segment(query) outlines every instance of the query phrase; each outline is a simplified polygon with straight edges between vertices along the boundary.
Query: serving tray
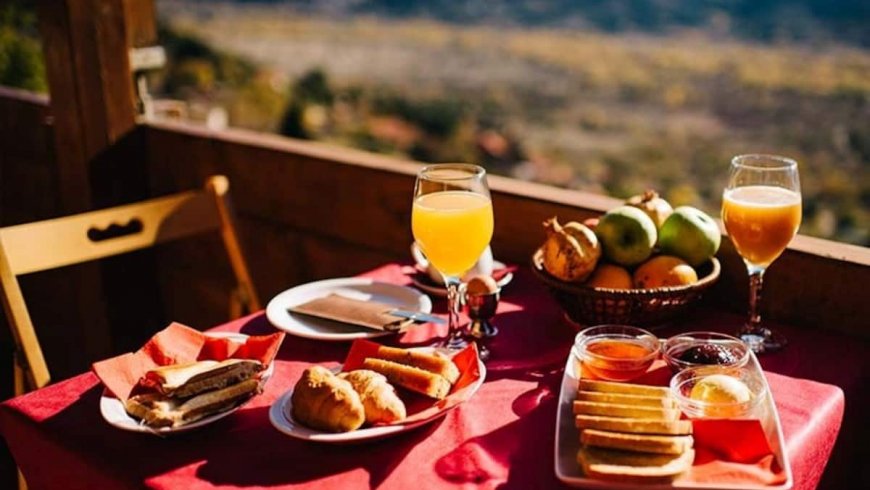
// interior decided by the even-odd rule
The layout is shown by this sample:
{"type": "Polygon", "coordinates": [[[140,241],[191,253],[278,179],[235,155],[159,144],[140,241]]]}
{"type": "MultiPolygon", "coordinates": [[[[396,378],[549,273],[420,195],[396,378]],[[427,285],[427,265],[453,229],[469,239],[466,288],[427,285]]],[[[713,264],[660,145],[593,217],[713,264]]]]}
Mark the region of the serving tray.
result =
{"type": "Polygon", "coordinates": [[[760,412],[761,424],[771,448],[785,476],[785,481],[779,485],[722,484],[692,481],[685,476],[667,484],[641,484],[586,478],[577,460],[577,453],[580,448],[579,431],[575,426],[572,407],[578,388],[578,381],[580,377],[579,364],[575,362],[572,354],[568,357],[562,381],[556,419],[555,434],[555,474],[563,482],[574,487],[593,489],[623,490],[646,489],[691,489],[730,490],[790,490],[793,485],[793,476],[789,461],[785,454],[785,447],[780,419],[768,385],[756,356],[752,353],[748,366],[758,371],[766,389],[760,412]]]}

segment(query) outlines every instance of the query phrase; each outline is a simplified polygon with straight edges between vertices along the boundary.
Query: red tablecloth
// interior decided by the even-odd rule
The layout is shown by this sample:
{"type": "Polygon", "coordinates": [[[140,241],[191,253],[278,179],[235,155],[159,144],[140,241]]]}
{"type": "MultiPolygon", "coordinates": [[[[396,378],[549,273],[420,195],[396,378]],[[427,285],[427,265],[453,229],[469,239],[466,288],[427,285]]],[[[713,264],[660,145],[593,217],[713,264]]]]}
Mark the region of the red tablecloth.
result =
{"type": "MultiPolygon", "coordinates": [[[[199,431],[166,439],[114,429],[101,419],[98,401],[102,388],[93,373],[84,374],[0,404],[0,428],[32,489],[141,487],[190,489],[215,487],[402,488],[448,488],[462,484],[482,487],[541,488],[560,486],[553,471],[554,420],[562,369],[574,332],[541,286],[526,271],[520,271],[512,284],[505,289],[496,321],[502,332],[492,345],[493,356],[486,381],[474,398],[440,420],[405,434],[364,445],[333,446],[307,443],[284,436],[270,425],[267,412],[271,403],[294,384],[303,369],[313,363],[335,365],[347,354],[348,344],[319,342],[288,336],[276,360],[275,373],[262,395],[233,415],[199,431]]],[[[769,382],[782,420],[789,457],[795,476],[795,488],[810,489],[816,487],[837,435],[844,410],[843,392],[835,386],[768,373],[769,382]]],[[[260,334],[274,331],[261,313],[220,326],[214,330],[260,334]]],[[[388,282],[408,283],[405,269],[395,264],[366,274],[388,282]]],[[[419,335],[410,334],[402,342],[420,341],[419,335]]]]}

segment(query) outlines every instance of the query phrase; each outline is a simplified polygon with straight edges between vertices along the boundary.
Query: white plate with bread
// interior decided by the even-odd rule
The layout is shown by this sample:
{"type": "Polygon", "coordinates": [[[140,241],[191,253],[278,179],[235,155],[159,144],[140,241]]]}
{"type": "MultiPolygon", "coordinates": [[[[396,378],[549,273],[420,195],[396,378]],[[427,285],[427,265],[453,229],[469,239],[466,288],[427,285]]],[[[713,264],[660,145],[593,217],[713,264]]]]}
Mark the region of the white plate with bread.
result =
{"type": "MultiPolygon", "coordinates": [[[[569,356],[562,382],[555,428],[555,474],[562,482],[575,487],[594,489],[676,489],[699,488],[719,490],[731,489],[750,490],[788,490],[793,482],[789,460],[785,456],[781,424],[769,389],[765,386],[761,415],[761,425],[773,453],[785,476],[784,483],[773,485],[734,484],[692,481],[683,473],[692,467],[694,456],[691,422],[680,418],[680,410],[668,392],[668,388],[582,380],[579,371],[580,367],[573,356],[569,356]]],[[[757,358],[752,354],[750,364],[761,373],[757,358]]],[[[763,373],[760,377],[766,383],[763,373]]]]}
{"type": "Polygon", "coordinates": [[[465,398],[423,416],[419,412],[409,415],[405,423],[405,408],[399,393],[409,390],[431,398],[433,408],[441,400],[450,397],[460,374],[448,357],[438,355],[432,348],[402,349],[381,346],[378,355],[379,359],[369,358],[355,370],[343,373],[341,367],[330,370],[317,366],[306,369],[296,386],[280,397],[271,407],[269,412],[270,420],[274,427],[286,435],[307,441],[336,444],[349,444],[375,440],[403,433],[438,419],[474,395],[486,377],[486,367],[477,359],[479,377],[463,388],[465,398]],[[380,423],[371,416],[374,410],[376,417],[397,405],[397,416],[382,418],[380,423]],[[294,403],[308,403],[312,408],[294,407],[294,403]],[[350,414],[352,404],[358,404],[357,414],[350,414]],[[358,393],[361,401],[346,401],[358,393]],[[453,373],[437,364],[448,365],[453,373]],[[377,399],[371,395],[375,392],[379,393],[377,399]],[[357,382],[366,378],[362,386],[357,382]],[[397,392],[392,385],[401,387],[397,392]],[[364,384],[369,380],[373,381],[371,385],[364,384]],[[356,380],[351,379],[355,375],[359,375],[356,380]]]}
{"type": "Polygon", "coordinates": [[[394,334],[392,331],[375,330],[327,319],[292,313],[288,309],[307,302],[333,294],[362,301],[370,301],[392,305],[399,309],[431,313],[432,303],[429,297],[412,288],[380,282],[365,278],[339,278],[313,282],[294,287],[276,295],[266,306],[266,315],[272,325],[279,329],[295,336],[326,341],[348,341],[371,338],[394,334]]]}
{"type": "MultiPolygon", "coordinates": [[[[141,414],[142,418],[132,417],[123,402],[104,389],[100,401],[101,416],[111,425],[122,430],[165,436],[187,432],[208,425],[232,414],[249,402],[260,390],[262,386],[271,376],[274,370],[273,364],[256,374],[246,370],[239,360],[228,360],[222,363],[213,362],[207,366],[180,365],[165,372],[163,381],[198,390],[195,384],[212,383],[212,387],[199,393],[181,397],[185,402],[171,402],[167,400],[143,398],[141,403],[130,404],[133,411],[141,414]],[[143,420],[153,415],[158,426],[147,425],[143,420]],[[217,374],[211,380],[207,379],[211,373],[217,374]]],[[[226,338],[243,343],[249,337],[245,334],[226,332],[210,332],[208,336],[218,338],[226,338]]]]}

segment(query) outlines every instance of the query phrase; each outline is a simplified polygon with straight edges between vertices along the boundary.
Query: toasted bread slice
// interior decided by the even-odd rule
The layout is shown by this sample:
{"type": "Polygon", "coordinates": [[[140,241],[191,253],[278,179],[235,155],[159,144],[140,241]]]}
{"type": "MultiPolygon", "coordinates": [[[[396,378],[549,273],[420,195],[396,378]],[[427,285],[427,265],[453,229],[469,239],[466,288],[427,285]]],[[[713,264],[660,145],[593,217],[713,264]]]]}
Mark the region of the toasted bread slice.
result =
{"type": "Polygon", "coordinates": [[[141,420],[150,427],[177,427],[229,409],[256,393],[259,389],[259,382],[253,378],[221,389],[200,394],[184,401],[158,393],[154,393],[134,396],[127,400],[125,407],[128,413],[141,420]]]}
{"type": "Polygon", "coordinates": [[[589,429],[581,430],[580,439],[584,446],[599,447],[629,451],[663,454],[680,454],[693,446],[693,436],[648,435],[624,433],[589,429]]]}
{"type": "Polygon", "coordinates": [[[415,392],[437,399],[444,399],[450,391],[452,385],[444,377],[419,368],[381,359],[365,358],[362,368],[371,370],[384,375],[390,382],[415,392]]]}
{"type": "Polygon", "coordinates": [[[603,403],[580,401],[573,401],[573,413],[576,415],[580,414],[616,417],[645,418],[672,420],[677,420],[680,416],[680,410],[675,408],[640,406],[603,403]]]}
{"type": "Polygon", "coordinates": [[[579,384],[578,391],[587,391],[628,394],[661,397],[666,397],[670,395],[668,387],[662,387],[627,383],[603,381],[584,379],[580,379],[579,384]]]}
{"type": "Polygon", "coordinates": [[[577,393],[577,400],[604,403],[624,405],[643,406],[672,408],[676,407],[676,400],[669,396],[664,397],[654,396],[614,393],[610,393],[589,391],[581,391],[577,393]]]}
{"type": "Polygon", "coordinates": [[[678,455],[670,455],[630,452],[590,447],[583,447],[578,452],[577,458],[586,476],[593,478],[626,482],[649,483],[666,483],[671,481],[691,467],[694,459],[694,452],[691,448],[678,455]]]}
{"type": "Polygon", "coordinates": [[[386,346],[380,346],[375,357],[381,359],[415,367],[437,374],[443,377],[452,384],[456,383],[460,376],[459,370],[449,357],[436,353],[429,353],[386,346]]]}
{"type": "Polygon", "coordinates": [[[688,420],[673,420],[614,417],[587,415],[576,415],[575,420],[575,427],[582,429],[594,429],[617,432],[645,434],[674,435],[688,435],[692,433],[692,423],[688,420]]]}

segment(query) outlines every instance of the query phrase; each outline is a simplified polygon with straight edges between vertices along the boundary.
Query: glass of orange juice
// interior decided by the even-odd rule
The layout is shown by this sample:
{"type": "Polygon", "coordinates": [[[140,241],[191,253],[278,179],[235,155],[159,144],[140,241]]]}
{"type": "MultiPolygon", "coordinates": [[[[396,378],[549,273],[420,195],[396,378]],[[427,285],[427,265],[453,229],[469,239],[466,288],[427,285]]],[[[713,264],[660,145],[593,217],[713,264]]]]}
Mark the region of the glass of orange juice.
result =
{"type": "Polygon", "coordinates": [[[451,350],[462,349],[468,342],[466,336],[459,328],[460,278],[473,267],[490,242],[493,231],[493,213],[485,170],[479,166],[467,164],[437,164],[424,167],[417,175],[412,212],[412,228],[413,236],[432,266],[442,273],[448,293],[449,328],[447,337],[438,346],[451,350]]]}
{"type": "Polygon", "coordinates": [[[723,194],[722,217],[728,235],[747,266],[750,284],[749,319],[738,332],[738,337],[745,341],[754,352],[758,353],[778,350],[785,346],[786,338],[762,326],[759,308],[764,271],[785,249],[798,230],[802,214],[799,175],[796,161],[785,157],[771,155],[751,154],[737,156],[732,159],[729,182],[723,194]]]}

